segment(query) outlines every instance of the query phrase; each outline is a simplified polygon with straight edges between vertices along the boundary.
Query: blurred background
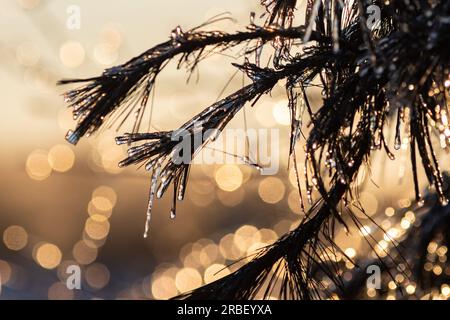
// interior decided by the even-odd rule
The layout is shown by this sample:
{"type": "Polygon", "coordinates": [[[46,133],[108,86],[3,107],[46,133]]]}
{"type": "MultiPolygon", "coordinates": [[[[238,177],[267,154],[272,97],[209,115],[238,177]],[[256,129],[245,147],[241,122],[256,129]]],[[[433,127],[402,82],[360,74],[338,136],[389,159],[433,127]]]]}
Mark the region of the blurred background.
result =
{"type": "MultiPolygon", "coordinates": [[[[75,125],[61,95],[68,89],[56,86],[58,79],[96,76],[106,68],[126,61],[154,45],[166,41],[177,24],[187,30],[221,13],[229,12],[235,21],[225,20],[214,24],[214,28],[230,31],[243,30],[250,20],[250,12],[264,13],[258,1],[181,0],[163,1],[136,0],[132,1],[0,0],[0,76],[2,113],[0,132],[0,171],[3,182],[0,186],[0,299],[165,299],[207,283],[239,267],[230,263],[273,241],[296,225],[301,217],[294,173],[287,169],[290,122],[284,90],[281,85],[254,107],[247,106],[245,110],[248,128],[279,128],[281,141],[279,160],[281,168],[276,176],[262,176],[254,168],[243,165],[193,165],[185,201],[179,204],[177,219],[170,219],[170,194],[155,203],[148,239],[143,237],[150,177],[144,170],[118,168],[117,163],[126,156],[126,149],[114,144],[115,130],[106,130],[80,142],[76,148],[65,142],[65,133],[75,125]],[[82,267],[82,290],[66,289],[67,267],[74,264],[82,267]],[[79,28],[72,28],[69,20],[79,13],[79,28]]],[[[152,125],[159,130],[175,128],[215,101],[235,71],[230,62],[242,62],[243,58],[232,59],[233,51],[227,55],[214,55],[200,65],[199,78],[186,84],[188,74],[173,64],[160,75],[156,87],[152,125]]],[[[382,152],[373,156],[370,178],[364,171],[358,181],[363,188],[361,199],[368,213],[395,238],[400,238],[415,221],[414,211],[397,217],[398,210],[409,206],[413,190],[409,172],[407,142],[397,153],[397,162],[390,161],[382,152]]],[[[367,258],[372,254],[357,229],[338,233],[338,240],[349,257],[367,258]]],[[[429,273],[450,273],[445,266],[447,249],[436,244],[431,250],[440,257],[429,268],[429,273]]],[[[384,237],[367,217],[361,216],[364,226],[363,233],[373,233],[379,241],[380,250],[390,245],[390,237],[384,237]]],[[[236,76],[224,92],[233,92],[242,85],[242,76],[236,76]]],[[[243,128],[244,118],[242,111],[229,125],[233,128],[243,128]]],[[[409,296],[416,299],[415,283],[404,283],[409,296]]],[[[450,293],[450,289],[447,285],[437,296],[446,298],[450,293]]],[[[362,298],[377,298],[377,292],[368,290],[362,298]]],[[[441,158],[444,168],[449,159],[444,153],[441,158]]],[[[349,278],[354,265],[346,263],[349,278]]],[[[395,299],[397,294],[393,291],[388,296],[395,299]]]]}

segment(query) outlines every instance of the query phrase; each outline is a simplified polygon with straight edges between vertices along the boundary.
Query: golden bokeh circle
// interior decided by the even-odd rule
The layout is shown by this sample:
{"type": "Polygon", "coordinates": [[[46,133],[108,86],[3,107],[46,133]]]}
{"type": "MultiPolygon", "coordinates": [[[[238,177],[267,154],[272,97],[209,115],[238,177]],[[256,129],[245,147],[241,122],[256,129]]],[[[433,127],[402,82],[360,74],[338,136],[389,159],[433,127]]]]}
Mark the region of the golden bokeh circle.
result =
{"type": "Polygon", "coordinates": [[[60,48],[59,54],[61,62],[63,63],[63,65],[69,68],[75,68],[79,66],[84,62],[85,58],[85,50],[83,46],[79,42],[75,41],[66,41],[60,48]]]}
{"type": "Polygon", "coordinates": [[[162,275],[162,276],[156,278],[156,279],[152,280],[151,287],[151,292],[154,298],[157,299],[167,299],[171,298],[177,294],[178,292],[177,288],[176,288],[174,279],[171,277],[166,275],[162,275]]]}
{"type": "Polygon", "coordinates": [[[108,199],[109,200],[112,207],[116,205],[117,199],[117,194],[114,189],[108,186],[102,185],[98,187],[92,192],[92,199],[93,199],[97,197],[103,197],[108,199]]]}
{"type": "Polygon", "coordinates": [[[56,245],[49,243],[43,243],[38,246],[36,252],[36,260],[40,266],[46,269],[53,269],[57,267],[60,263],[62,258],[62,254],[60,250],[56,245]]]}
{"type": "Polygon", "coordinates": [[[104,238],[108,235],[110,229],[110,225],[108,220],[101,221],[97,220],[99,219],[94,219],[90,217],[86,220],[85,227],[85,231],[89,237],[95,240],[100,240],[104,238]]]}
{"type": "Polygon", "coordinates": [[[50,176],[52,169],[48,161],[48,155],[46,151],[42,150],[34,150],[28,157],[26,161],[26,171],[29,177],[35,180],[44,180],[50,176]]]}
{"type": "Polygon", "coordinates": [[[13,226],[10,226],[6,229],[5,230],[3,234],[3,241],[6,247],[11,250],[17,251],[22,249],[27,245],[28,241],[28,234],[24,228],[20,226],[16,225],[11,225],[13,226]]]}
{"type": "Polygon", "coordinates": [[[284,196],[285,192],[285,186],[283,182],[279,178],[273,177],[267,177],[262,180],[259,184],[258,189],[258,193],[262,200],[267,203],[271,204],[275,204],[282,200],[284,196]]]}
{"type": "Polygon", "coordinates": [[[222,166],[215,172],[215,180],[219,188],[224,191],[231,192],[237,190],[242,185],[243,181],[243,176],[242,172],[238,166],[234,165],[227,164],[222,166]]]}
{"type": "Polygon", "coordinates": [[[175,279],[175,284],[179,292],[186,292],[194,289],[202,285],[202,277],[198,271],[196,269],[192,268],[181,268],[177,273],[175,279]]]}
{"type": "Polygon", "coordinates": [[[66,172],[72,168],[75,160],[75,155],[71,148],[65,145],[55,145],[49,150],[48,157],[48,161],[53,170],[60,172],[66,172]]]}
{"type": "Polygon", "coordinates": [[[205,284],[207,284],[219,279],[229,274],[230,274],[230,270],[225,265],[221,264],[213,264],[207,268],[204,273],[204,280],[205,284]]]}

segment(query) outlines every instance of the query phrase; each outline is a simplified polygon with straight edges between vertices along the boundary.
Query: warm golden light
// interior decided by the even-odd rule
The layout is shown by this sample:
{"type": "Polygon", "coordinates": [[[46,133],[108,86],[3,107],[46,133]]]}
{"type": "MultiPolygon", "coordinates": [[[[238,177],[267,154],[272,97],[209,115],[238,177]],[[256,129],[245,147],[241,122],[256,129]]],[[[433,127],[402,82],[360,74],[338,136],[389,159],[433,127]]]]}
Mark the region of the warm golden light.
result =
{"type": "Polygon", "coordinates": [[[346,255],[350,258],[354,258],[356,255],[356,250],[353,248],[348,248],[344,251],[346,255]]]}
{"type": "Polygon", "coordinates": [[[29,177],[35,180],[44,180],[50,176],[52,169],[49,164],[47,156],[48,156],[47,152],[40,150],[34,150],[28,157],[26,163],[26,171],[29,177]]]}
{"type": "Polygon", "coordinates": [[[61,46],[59,54],[61,62],[68,68],[75,68],[79,66],[84,62],[85,58],[85,51],[83,47],[79,42],[73,41],[67,41],[61,46]]]}
{"type": "Polygon", "coordinates": [[[207,268],[204,273],[204,281],[205,283],[209,283],[221,278],[231,273],[230,272],[230,271],[225,265],[221,264],[213,264],[207,268]]]}
{"type": "Polygon", "coordinates": [[[243,175],[239,167],[235,165],[223,165],[216,171],[215,178],[218,187],[224,191],[231,192],[236,190],[242,185],[243,179],[243,175]]]}
{"type": "Polygon", "coordinates": [[[202,249],[199,256],[200,262],[204,267],[210,266],[213,262],[217,261],[220,254],[219,249],[217,245],[213,243],[211,243],[202,248],[202,249]]]}
{"type": "Polygon", "coordinates": [[[168,276],[162,275],[164,276],[159,277],[152,281],[151,288],[151,292],[154,298],[157,299],[168,299],[174,296],[178,293],[177,288],[175,285],[175,282],[173,278],[168,276]]]}
{"type": "Polygon", "coordinates": [[[202,278],[200,274],[196,269],[190,268],[183,268],[177,272],[175,279],[175,283],[178,290],[178,291],[182,292],[186,292],[198,287],[202,284],[202,278]]]}
{"type": "Polygon", "coordinates": [[[235,260],[241,257],[244,252],[241,250],[239,248],[236,244],[234,240],[234,234],[230,233],[221,238],[220,242],[219,243],[219,248],[220,252],[225,259],[231,260],[235,260]]]}
{"type": "Polygon", "coordinates": [[[283,199],[285,191],[285,187],[283,182],[279,178],[273,177],[267,177],[261,181],[258,187],[258,193],[262,200],[267,203],[272,204],[277,203],[283,199]]]}
{"type": "Polygon", "coordinates": [[[385,209],[385,215],[389,217],[392,217],[395,213],[395,209],[391,207],[389,207],[385,209]]]}
{"type": "Polygon", "coordinates": [[[36,260],[40,266],[46,269],[53,269],[57,267],[60,263],[61,262],[62,254],[60,250],[56,245],[49,243],[44,243],[39,245],[36,251],[36,260]]]}
{"type": "Polygon", "coordinates": [[[108,198],[103,196],[94,196],[91,201],[93,206],[97,209],[104,212],[112,210],[113,206],[113,205],[112,201],[108,198]]]}
{"type": "Polygon", "coordinates": [[[108,186],[103,185],[98,187],[93,191],[92,195],[92,199],[95,199],[96,197],[100,197],[108,199],[112,207],[116,205],[117,199],[117,194],[114,189],[108,186]]]}
{"type": "Polygon", "coordinates": [[[96,220],[91,217],[89,218],[88,218],[85,224],[85,230],[88,236],[95,240],[99,240],[105,238],[108,234],[110,229],[110,225],[108,221],[107,220],[101,221],[96,220]]]}
{"type": "Polygon", "coordinates": [[[234,235],[234,244],[238,247],[240,251],[246,252],[249,247],[255,242],[259,241],[260,239],[260,234],[258,230],[255,226],[248,225],[244,225],[237,230],[234,235]]]}
{"type": "Polygon", "coordinates": [[[17,251],[22,249],[27,245],[28,241],[28,234],[24,228],[20,226],[15,225],[11,225],[13,226],[10,226],[4,231],[3,236],[3,241],[6,247],[11,250],[17,251]]]}
{"type": "Polygon", "coordinates": [[[53,170],[60,172],[65,172],[71,169],[75,161],[75,157],[74,153],[71,148],[65,145],[56,145],[49,150],[48,157],[48,161],[53,170]]]}
{"type": "Polygon", "coordinates": [[[288,107],[288,101],[286,100],[284,101],[280,101],[275,104],[272,110],[273,116],[276,122],[281,125],[285,125],[286,126],[291,124],[291,120],[290,111],[288,107]]]}
{"type": "Polygon", "coordinates": [[[414,294],[416,289],[415,285],[411,284],[409,284],[406,288],[406,292],[411,295],[414,294]]]}

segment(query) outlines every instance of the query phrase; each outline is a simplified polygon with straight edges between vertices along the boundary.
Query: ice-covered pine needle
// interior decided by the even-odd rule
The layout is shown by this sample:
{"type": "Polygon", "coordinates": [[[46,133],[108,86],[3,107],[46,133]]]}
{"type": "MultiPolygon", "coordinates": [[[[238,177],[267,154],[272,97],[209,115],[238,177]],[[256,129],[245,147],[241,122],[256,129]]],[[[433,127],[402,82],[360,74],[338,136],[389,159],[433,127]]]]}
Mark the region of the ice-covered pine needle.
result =
{"type": "MultiPolygon", "coordinates": [[[[193,299],[248,299],[257,296],[270,297],[276,287],[281,298],[310,299],[327,297],[329,293],[320,279],[329,279],[336,288],[346,290],[337,266],[329,252],[342,252],[333,239],[338,227],[346,229],[348,222],[360,227],[355,210],[364,212],[353,187],[357,174],[373,153],[381,149],[393,160],[392,148],[397,149],[404,144],[408,146],[417,201],[424,201],[419,191],[419,169],[423,170],[441,205],[446,205],[448,193],[441,173],[435,139],[440,148],[447,149],[450,143],[448,104],[450,96],[450,2],[443,0],[425,1],[307,0],[304,21],[295,18],[302,2],[294,0],[262,0],[266,22],[259,26],[253,13],[247,30],[239,32],[203,31],[199,27],[185,32],[181,27],[174,28],[169,40],[154,47],[122,65],[108,69],[101,76],[79,80],[64,80],[59,83],[86,83],[81,87],[68,92],[65,99],[72,108],[78,126],[66,136],[69,142],[76,144],[80,138],[95,131],[111,118],[137,114],[131,133],[116,138],[119,144],[130,144],[127,157],[119,165],[143,164],[152,174],[146,228],[147,233],[154,198],[162,197],[171,184],[175,188],[170,217],[175,217],[177,201],[183,199],[186,189],[190,163],[175,163],[173,156],[178,144],[170,136],[180,131],[190,135],[202,134],[207,130],[215,130],[217,136],[247,103],[257,107],[258,98],[269,92],[280,80],[284,80],[291,118],[290,155],[295,167],[299,191],[304,185],[311,206],[297,228],[284,235],[275,243],[260,250],[251,261],[229,275],[181,296],[193,299]],[[191,73],[201,61],[213,52],[219,52],[239,46],[245,47],[241,52],[248,62],[234,65],[251,79],[251,83],[207,108],[176,130],[165,132],[142,133],[142,114],[158,75],[171,60],[177,60],[179,67],[186,66],[191,73]],[[372,17],[367,16],[367,8],[374,5],[379,8],[380,15],[372,26],[367,26],[372,17]],[[311,88],[318,88],[322,94],[319,106],[311,103],[311,88]],[[302,144],[306,156],[303,165],[297,164],[298,142],[302,144]],[[389,122],[395,122],[393,146],[388,142],[389,122]],[[263,50],[273,50],[268,63],[261,62],[263,50]],[[320,195],[317,200],[312,197],[314,189],[320,195]],[[309,126],[308,134],[304,137],[304,126],[309,126]]],[[[207,140],[188,155],[191,159],[207,144],[207,140]]],[[[395,255],[387,254],[390,264],[396,265],[395,255]]]]}

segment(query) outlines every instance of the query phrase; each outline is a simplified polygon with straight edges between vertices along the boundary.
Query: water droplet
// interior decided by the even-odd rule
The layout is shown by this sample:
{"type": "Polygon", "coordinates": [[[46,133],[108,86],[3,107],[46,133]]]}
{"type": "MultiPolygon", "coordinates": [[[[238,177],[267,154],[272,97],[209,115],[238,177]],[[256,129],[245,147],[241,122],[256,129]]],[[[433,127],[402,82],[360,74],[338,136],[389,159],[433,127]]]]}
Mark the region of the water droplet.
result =
{"type": "Polygon", "coordinates": [[[395,150],[399,150],[401,147],[401,137],[398,135],[396,135],[394,144],[394,148],[395,150]]]}
{"type": "Polygon", "coordinates": [[[250,15],[250,24],[253,24],[251,25],[255,24],[255,16],[256,16],[255,12],[251,12],[250,15]]]}
{"type": "Polygon", "coordinates": [[[67,135],[66,133],[65,139],[70,143],[76,145],[80,138],[80,133],[79,135],[78,131],[68,130],[67,135]]]}
{"type": "Polygon", "coordinates": [[[354,163],[354,161],[352,158],[348,163],[348,167],[351,167],[349,168],[353,167],[354,163]]]}
{"type": "Polygon", "coordinates": [[[151,213],[154,199],[154,196],[157,188],[158,180],[160,172],[160,167],[157,167],[155,171],[153,172],[151,181],[150,194],[148,204],[146,220],[145,225],[144,238],[147,238],[148,234],[151,217],[151,213]]]}

